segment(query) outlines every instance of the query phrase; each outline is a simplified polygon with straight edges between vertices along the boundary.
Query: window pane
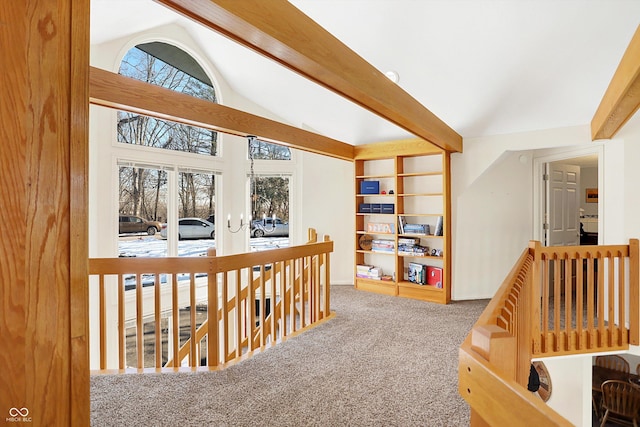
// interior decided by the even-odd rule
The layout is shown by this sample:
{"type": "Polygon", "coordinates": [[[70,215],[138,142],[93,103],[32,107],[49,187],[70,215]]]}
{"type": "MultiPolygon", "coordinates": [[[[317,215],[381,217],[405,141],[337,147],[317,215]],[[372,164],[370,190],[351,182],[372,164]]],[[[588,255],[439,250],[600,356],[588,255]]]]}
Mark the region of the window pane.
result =
{"type": "Polygon", "coordinates": [[[206,255],[207,249],[216,248],[214,216],[216,207],[215,188],[215,174],[181,172],[178,176],[178,211],[180,217],[178,235],[179,235],[178,256],[201,256],[206,255]]]}
{"type": "Polygon", "coordinates": [[[162,224],[166,218],[167,176],[166,172],[158,169],[131,167],[119,167],[119,211],[120,215],[118,244],[119,256],[124,257],[157,257],[166,256],[167,252],[166,240],[161,239],[162,224]]]}
{"type": "Polygon", "coordinates": [[[249,156],[259,160],[291,160],[291,152],[289,148],[284,146],[263,141],[256,138],[249,139],[249,156]]]}
{"type": "Polygon", "coordinates": [[[252,218],[250,246],[252,252],[289,246],[289,177],[276,177],[258,176],[254,177],[251,194],[252,218]],[[272,221],[275,215],[276,221],[272,221]]]}

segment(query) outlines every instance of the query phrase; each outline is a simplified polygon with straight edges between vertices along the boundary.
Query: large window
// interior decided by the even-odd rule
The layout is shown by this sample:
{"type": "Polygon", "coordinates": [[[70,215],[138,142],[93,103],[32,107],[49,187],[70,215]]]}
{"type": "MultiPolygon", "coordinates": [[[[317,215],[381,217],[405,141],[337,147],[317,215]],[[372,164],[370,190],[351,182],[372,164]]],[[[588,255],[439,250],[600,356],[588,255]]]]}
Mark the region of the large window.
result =
{"type": "MultiPolygon", "coordinates": [[[[208,248],[215,248],[215,174],[211,171],[194,171],[202,168],[202,159],[191,156],[168,157],[163,154],[161,162],[165,166],[153,166],[159,156],[150,151],[143,156],[149,158],[148,164],[140,165],[135,161],[120,160],[119,169],[119,214],[120,220],[118,249],[120,256],[193,256],[205,254],[208,248]],[[168,243],[178,238],[178,245],[168,243]]],[[[189,54],[174,46],[159,42],[153,42],[138,45],[127,52],[120,65],[119,74],[213,102],[216,98],[212,83],[202,68],[189,54]]],[[[143,147],[150,147],[208,156],[217,156],[217,133],[211,130],[186,125],[122,111],[117,116],[117,142],[143,147]]]]}
{"type": "Polygon", "coordinates": [[[290,179],[289,175],[280,175],[272,176],[261,173],[256,175],[254,168],[254,161],[291,161],[291,150],[287,147],[263,141],[256,138],[249,138],[248,147],[248,152],[250,163],[250,203],[252,220],[250,234],[250,251],[257,251],[289,246],[290,179]]]}

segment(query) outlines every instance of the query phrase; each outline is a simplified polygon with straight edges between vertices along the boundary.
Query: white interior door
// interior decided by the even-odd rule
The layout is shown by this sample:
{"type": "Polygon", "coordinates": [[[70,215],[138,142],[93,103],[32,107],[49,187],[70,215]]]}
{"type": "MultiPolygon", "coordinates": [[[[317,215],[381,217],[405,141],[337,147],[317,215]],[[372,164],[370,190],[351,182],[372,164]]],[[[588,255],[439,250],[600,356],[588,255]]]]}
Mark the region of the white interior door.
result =
{"type": "Polygon", "coordinates": [[[546,227],[547,233],[546,238],[547,246],[568,246],[580,244],[580,232],[579,211],[580,199],[579,195],[580,185],[580,167],[561,163],[547,163],[546,198],[546,227]]]}

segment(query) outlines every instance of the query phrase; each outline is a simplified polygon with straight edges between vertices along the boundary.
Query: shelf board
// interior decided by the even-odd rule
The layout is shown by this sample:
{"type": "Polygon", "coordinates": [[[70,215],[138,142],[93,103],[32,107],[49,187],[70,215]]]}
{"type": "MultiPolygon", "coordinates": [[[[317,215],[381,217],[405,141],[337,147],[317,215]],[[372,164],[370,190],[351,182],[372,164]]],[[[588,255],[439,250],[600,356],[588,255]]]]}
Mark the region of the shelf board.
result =
{"type": "Polygon", "coordinates": [[[360,234],[378,235],[395,236],[395,233],[376,232],[372,232],[360,230],[359,230],[355,233],[360,234]]]}
{"type": "Polygon", "coordinates": [[[366,216],[374,216],[372,215],[381,216],[388,216],[393,217],[396,215],[394,214],[373,213],[363,213],[359,212],[355,215],[366,216]]]}
{"type": "Polygon", "coordinates": [[[396,195],[394,194],[356,194],[356,197],[393,197],[396,195]]]}
{"type": "Polygon", "coordinates": [[[406,281],[403,280],[398,282],[398,286],[423,290],[428,291],[441,292],[445,291],[441,288],[437,288],[433,286],[429,285],[421,285],[406,281]]]}
{"type": "Polygon", "coordinates": [[[422,256],[416,255],[412,255],[398,254],[399,257],[407,258],[411,258],[430,259],[441,260],[444,258],[441,256],[436,256],[426,255],[422,256]]]}
{"type": "Polygon", "coordinates": [[[439,193],[406,193],[398,194],[398,197],[418,197],[423,196],[421,197],[430,196],[443,196],[443,193],[441,192],[439,193]]]}
{"type": "Polygon", "coordinates": [[[398,237],[403,237],[416,238],[414,237],[423,238],[436,238],[441,239],[445,236],[437,236],[429,234],[417,234],[405,233],[403,234],[399,234],[398,237]]]}
{"type": "MultiPolygon", "coordinates": [[[[415,217],[426,216],[432,217],[430,216],[444,216],[444,215],[440,213],[434,214],[429,214],[421,213],[423,214],[404,213],[400,213],[395,215],[402,216],[411,216],[415,217]]],[[[390,213],[389,215],[391,215],[390,213]]]]}
{"type": "Polygon", "coordinates": [[[359,250],[355,251],[358,253],[368,254],[383,255],[387,256],[386,255],[394,256],[396,255],[396,251],[390,252],[375,251],[359,250]]]}
{"type": "Polygon", "coordinates": [[[435,172],[426,172],[406,173],[400,173],[399,172],[398,177],[411,177],[432,176],[436,176],[443,175],[443,171],[437,171],[435,172]]]}
{"type": "Polygon", "coordinates": [[[395,175],[391,174],[387,174],[389,175],[362,175],[356,176],[356,179],[395,179],[395,175]]]}

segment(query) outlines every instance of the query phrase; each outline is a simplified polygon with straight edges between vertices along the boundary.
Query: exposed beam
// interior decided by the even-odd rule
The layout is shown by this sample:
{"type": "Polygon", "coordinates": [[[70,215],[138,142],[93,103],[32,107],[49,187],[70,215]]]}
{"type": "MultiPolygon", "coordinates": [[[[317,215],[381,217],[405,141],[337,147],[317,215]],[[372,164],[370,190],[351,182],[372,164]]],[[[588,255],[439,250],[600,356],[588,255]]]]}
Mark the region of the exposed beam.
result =
{"type": "Polygon", "coordinates": [[[170,8],[239,43],[267,57],[384,118],[413,134],[447,151],[462,152],[462,137],[406,92],[332,35],[286,0],[155,0],[170,8]]]}
{"type": "Polygon", "coordinates": [[[591,122],[592,140],[612,138],[634,114],[640,106],[640,25],[634,35],[622,58],[620,63],[591,122]]]}
{"type": "Polygon", "coordinates": [[[95,105],[99,105],[214,130],[239,136],[256,135],[261,139],[282,145],[345,160],[353,160],[353,146],[349,144],[268,119],[194,97],[97,68],[90,67],[90,102],[95,105]]]}

